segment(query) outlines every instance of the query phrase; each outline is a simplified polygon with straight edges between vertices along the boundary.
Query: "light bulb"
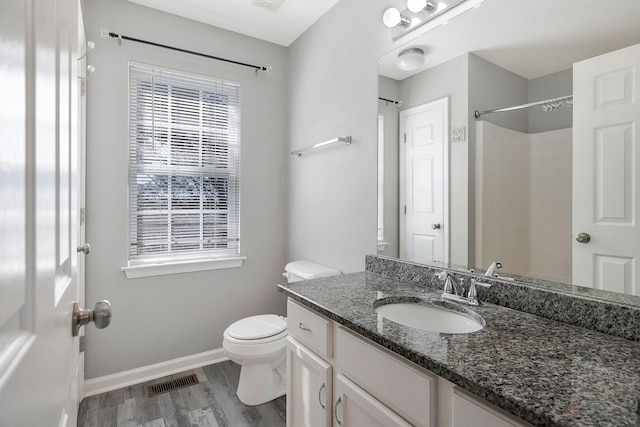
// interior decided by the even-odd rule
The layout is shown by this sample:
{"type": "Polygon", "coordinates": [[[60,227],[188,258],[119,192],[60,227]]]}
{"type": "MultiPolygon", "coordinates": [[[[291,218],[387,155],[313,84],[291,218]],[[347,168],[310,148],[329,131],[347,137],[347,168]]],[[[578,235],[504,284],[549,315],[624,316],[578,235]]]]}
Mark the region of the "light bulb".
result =
{"type": "Polygon", "coordinates": [[[407,8],[412,12],[416,13],[421,11],[424,10],[427,5],[427,0],[407,0],[407,8]]]}
{"type": "Polygon", "coordinates": [[[397,26],[402,20],[401,16],[400,11],[396,8],[391,7],[391,8],[386,9],[383,15],[383,21],[384,25],[390,28],[397,26]]]}

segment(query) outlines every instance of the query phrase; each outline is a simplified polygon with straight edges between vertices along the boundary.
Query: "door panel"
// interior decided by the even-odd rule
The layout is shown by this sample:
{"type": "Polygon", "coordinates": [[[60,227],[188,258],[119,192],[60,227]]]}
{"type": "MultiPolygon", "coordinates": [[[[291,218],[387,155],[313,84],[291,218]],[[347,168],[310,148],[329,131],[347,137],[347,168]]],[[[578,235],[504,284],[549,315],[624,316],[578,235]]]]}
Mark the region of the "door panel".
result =
{"type": "Polygon", "coordinates": [[[640,97],[640,45],[636,45],[574,64],[573,208],[573,280],[576,284],[640,296],[640,277],[638,273],[640,254],[640,217],[640,187],[636,184],[640,165],[640,139],[637,128],[640,117],[640,106],[637,101],[640,97]],[[590,241],[580,243],[575,240],[579,233],[589,233],[590,241]]]}
{"type": "Polygon", "coordinates": [[[0,193],[0,229],[3,255],[0,261],[0,292],[3,313],[12,313],[0,317],[0,404],[1,424],[9,426],[75,426],[79,397],[76,386],[78,343],[71,335],[72,304],[78,295],[75,247],[77,225],[76,126],[77,106],[75,89],[77,85],[77,0],[46,1],[42,0],[7,0],[0,4],[0,87],[5,108],[0,107],[0,134],[2,138],[0,193]],[[3,256],[10,248],[12,257],[3,256]],[[5,181],[5,175],[10,175],[12,181],[5,181]],[[5,246],[8,239],[12,247],[5,246]]]}

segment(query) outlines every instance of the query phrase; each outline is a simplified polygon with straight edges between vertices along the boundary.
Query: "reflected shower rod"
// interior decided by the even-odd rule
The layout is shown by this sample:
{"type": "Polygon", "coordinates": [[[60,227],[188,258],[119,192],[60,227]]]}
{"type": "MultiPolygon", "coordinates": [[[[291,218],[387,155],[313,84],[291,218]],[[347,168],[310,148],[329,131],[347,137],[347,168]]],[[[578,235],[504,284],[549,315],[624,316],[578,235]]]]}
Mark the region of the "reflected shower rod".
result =
{"type": "Polygon", "coordinates": [[[536,106],[541,105],[545,106],[547,105],[550,107],[544,111],[551,111],[568,105],[572,105],[573,101],[573,95],[568,95],[560,97],[548,99],[546,100],[505,108],[480,111],[476,110],[475,115],[476,119],[485,114],[510,111],[522,109],[536,106]]]}

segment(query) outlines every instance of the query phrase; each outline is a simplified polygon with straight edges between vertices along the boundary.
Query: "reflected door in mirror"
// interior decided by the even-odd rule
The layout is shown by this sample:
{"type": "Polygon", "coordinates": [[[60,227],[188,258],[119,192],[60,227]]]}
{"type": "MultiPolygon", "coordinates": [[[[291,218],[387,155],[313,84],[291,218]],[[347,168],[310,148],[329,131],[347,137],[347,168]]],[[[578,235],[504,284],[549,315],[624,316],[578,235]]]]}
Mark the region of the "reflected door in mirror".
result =
{"type": "Polygon", "coordinates": [[[448,98],[442,99],[402,111],[400,117],[400,258],[416,262],[448,261],[447,241],[448,235],[446,219],[447,169],[446,165],[448,98]]]}
{"type": "Polygon", "coordinates": [[[633,295],[640,295],[640,279],[637,275],[640,252],[640,187],[634,182],[640,167],[640,139],[637,128],[640,117],[640,107],[636,101],[640,96],[640,76],[636,70],[640,68],[640,45],[636,45],[574,64],[574,112],[573,241],[573,279],[576,284],[633,295]],[[590,235],[590,239],[576,240],[580,232],[590,235]]]}

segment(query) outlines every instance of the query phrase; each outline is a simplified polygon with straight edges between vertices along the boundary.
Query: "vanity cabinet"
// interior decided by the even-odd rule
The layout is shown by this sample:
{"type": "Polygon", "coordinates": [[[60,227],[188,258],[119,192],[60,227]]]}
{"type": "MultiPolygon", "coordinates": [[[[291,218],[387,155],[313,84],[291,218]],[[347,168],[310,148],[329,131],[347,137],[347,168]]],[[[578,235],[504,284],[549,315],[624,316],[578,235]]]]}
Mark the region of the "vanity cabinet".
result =
{"type": "Polygon", "coordinates": [[[429,397],[436,379],[409,367],[392,356],[372,346],[359,337],[320,315],[289,299],[287,309],[289,334],[287,348],[288,377],[287,410],[287,426],[293,427],[302,426],[366,427],[375,426],[413,426],[428,427],[433,426],[434,412],[424,404],[433,400],[429,397]]]}
{"type": "Polygon", "coordinates": [[[446,380],[400,357],[290,299],[287,306],[289,334],[287,348],[288,378],[287,401],[287,427],[294,427],[373,427],[377,426],[392,427],[402,426],[429,427],[530,427],[526,423],[468,393],[446,380]]]}

